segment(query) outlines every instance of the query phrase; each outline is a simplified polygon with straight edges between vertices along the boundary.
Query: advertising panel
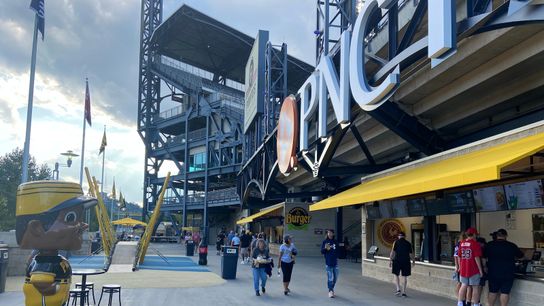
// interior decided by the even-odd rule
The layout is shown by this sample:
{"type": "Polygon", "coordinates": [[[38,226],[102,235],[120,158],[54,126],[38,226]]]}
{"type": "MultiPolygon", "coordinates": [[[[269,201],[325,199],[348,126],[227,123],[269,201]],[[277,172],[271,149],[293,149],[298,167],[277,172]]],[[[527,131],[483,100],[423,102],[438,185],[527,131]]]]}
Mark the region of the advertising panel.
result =
{"type": "Polygon", "coordinates": [[[254,42],[245,70],[245,96],[244,119],[244,133],[246,133],[251,124],[254,120],[258,113],[262,113],[264,109],[265,63],[265,52],[269,37],[268,31],[259,30],[259,32],[254,42]]]}
{"type": "Polygon", "coordinates": [[[492,186],[473,190],[474,200],[475,200],[476,210],[481,212],[492,211],[507,210],[508,208],[505,194],[503,186],[492,186]]]}
{"type": "Polygon", "coordinates": [[[505,185],[506,196],[509,209],[518,209],[539,208],[543,208],[543,186],[541,180],[535,180],[531,181],[523,182],[505,185]]]}

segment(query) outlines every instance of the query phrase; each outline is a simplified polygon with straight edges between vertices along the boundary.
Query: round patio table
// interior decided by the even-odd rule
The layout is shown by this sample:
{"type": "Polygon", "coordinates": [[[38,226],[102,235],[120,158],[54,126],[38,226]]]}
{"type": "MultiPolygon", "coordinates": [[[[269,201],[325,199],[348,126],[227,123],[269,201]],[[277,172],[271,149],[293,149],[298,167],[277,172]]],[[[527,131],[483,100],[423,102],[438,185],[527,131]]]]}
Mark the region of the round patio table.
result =
{"type": "Polygon", "coordinates": [[[82,277],[82,284],[81,288],[82,294],[81,293],[82,298],[80,300],[80,306],[84,306],[85,304],[85,298],[84,293],[83,293],[86,287],[86,284],[87,276],[92,275],[96,275],[103,274],[107,271],[104,269],[73,269],[72,271],[72,275],[81,275],[82,277]]]}

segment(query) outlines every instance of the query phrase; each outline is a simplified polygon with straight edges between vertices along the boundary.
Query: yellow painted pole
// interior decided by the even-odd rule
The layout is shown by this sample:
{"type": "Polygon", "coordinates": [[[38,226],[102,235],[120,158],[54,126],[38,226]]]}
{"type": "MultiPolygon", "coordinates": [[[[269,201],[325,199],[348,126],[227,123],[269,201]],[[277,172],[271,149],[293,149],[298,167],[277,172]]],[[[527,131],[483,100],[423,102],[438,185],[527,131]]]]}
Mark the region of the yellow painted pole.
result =
{"type": "Polygon", "coordinates": [[[164,195],[168,185],[170,177],[170,172],[168,172],[166,177],[160,194],[155,207],[152,215],[143,235],[138,247],[136,262],[140,264],[144,262],[145,257],[150,241],[153,230],[158,219],[160,215],[160,209],[163,203],[164,195]]]}
{"type": "MultiPolygon", "coordinates": [[[[106,256],[109,256],[109,243],[106,232],[105,231],[104,225],[101,219],[101,213],[99,205],[95,205],[95,212],[99,226],[99,229],[101,234],[102,240],[102,245],[106,256]]],[[[95,189],[95,186],[92,179],[91,178],[89,171],[87,167],[85,167],[85,172],[91,194],[93,197],[97,198],[97,193],[95,189]]]]}
{"type": "MultiPolygon", "coordinates": [[[[115,242],[112,231],[112,227],[108,213],[103,200],[102,196],[98,191],[98,197],[97,197],[102,213],[101,217],[104,224],[105,229],[108,234],[109,238],[110,244],[112,247],[115,242]]],[[[95,190],[97,191],[99,190],[97,181],[95,177],[93,177],[93,181],[95,186],[95,190]]]]}

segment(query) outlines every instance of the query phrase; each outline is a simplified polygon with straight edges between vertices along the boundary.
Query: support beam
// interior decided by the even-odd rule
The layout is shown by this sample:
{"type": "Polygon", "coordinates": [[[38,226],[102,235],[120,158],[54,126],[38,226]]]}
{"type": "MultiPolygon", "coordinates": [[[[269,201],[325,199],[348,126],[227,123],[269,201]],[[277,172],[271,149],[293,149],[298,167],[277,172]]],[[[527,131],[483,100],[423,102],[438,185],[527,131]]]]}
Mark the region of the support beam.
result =
{"type": "Polygon", "coordinates": [[[417,118],[408,114],[404,111],[394,102],[388,101],[375,110],[367,113],[379,122],[398,135],[411,145],[426,155],[432,155],[443,151],[445,147],[444,141],[442,139],[436,132],[431,130],[419,122],[417,118]]]}

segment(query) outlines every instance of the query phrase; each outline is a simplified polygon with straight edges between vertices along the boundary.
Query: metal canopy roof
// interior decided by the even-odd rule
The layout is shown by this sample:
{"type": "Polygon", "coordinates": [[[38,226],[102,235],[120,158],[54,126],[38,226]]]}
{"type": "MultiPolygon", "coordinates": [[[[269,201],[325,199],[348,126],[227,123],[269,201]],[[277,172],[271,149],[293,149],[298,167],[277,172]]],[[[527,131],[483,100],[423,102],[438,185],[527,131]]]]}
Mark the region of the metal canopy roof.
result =
{"type": "MultiPolygon", "coordinates": [[[[187,5],[183,5],[158,27],[152,35],[151,44],[155,46],[158,53],[186,63],[195,67],[220,75],[237,82],[244,83],[245,75],[245,66],[255,39],[204,14],[187,5]]],[[[289,91],[296,91],[314,70],[313,66],[289,55],[288,60],[288,67],[289,91]]]]}

